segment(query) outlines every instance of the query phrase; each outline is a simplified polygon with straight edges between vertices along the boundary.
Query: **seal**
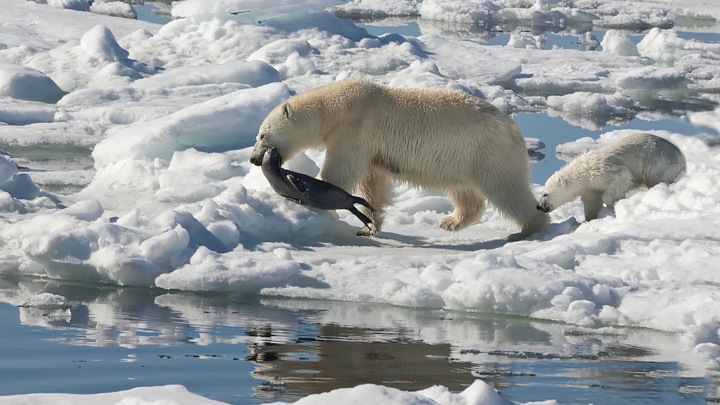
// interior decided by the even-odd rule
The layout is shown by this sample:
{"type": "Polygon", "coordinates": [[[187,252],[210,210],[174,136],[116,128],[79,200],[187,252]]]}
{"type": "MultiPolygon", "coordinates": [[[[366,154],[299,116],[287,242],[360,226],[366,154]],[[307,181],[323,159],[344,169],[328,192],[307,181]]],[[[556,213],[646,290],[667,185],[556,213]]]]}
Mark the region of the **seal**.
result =
{"type": "Polygon", "coordinates": [[[372,220],[357,209],[353,204],[360,204],[375,212],[374,208],[364,199],[350,194],[341,188],[332,184],[307,175],[282,168],[282,159],[275,148],[271,148],[264,154],[261,165],[263,173],[275,192],[284,197],[297,203],[327,210],[345,209],[357,216],[370,230],[374,227],[372,220]]]}

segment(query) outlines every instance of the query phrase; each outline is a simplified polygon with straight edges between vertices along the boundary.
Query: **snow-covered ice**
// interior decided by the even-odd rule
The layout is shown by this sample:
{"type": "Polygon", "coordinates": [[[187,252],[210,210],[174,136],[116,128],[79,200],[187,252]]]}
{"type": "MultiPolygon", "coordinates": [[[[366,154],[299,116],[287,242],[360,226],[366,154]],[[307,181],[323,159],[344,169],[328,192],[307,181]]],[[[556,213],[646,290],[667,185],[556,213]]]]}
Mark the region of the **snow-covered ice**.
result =
{"type": "MultiPolygon", "coordinates": [[[[416,404],[421,405],[459,405],[472,404],[495,405],[510,405],[518,403],[503,398],[489,385],[477,379],[471,386],[459,393],[453,393],[443,386],[434,386],[421,391],[411,392],[370,384],[359,385],[353,388],[339,389],[326,393],[312,395],[292,403],[298,405],[333,405],[337,404],[358,405],[370,403],[388,405],[416,404]]],[[[3,403],[9,405],[38,405],[64,403],[70,403],[79,405],[105,403],[144,405],[151,405],[161,403],[170,403],[180,405],[219,405],[225,403],[207,399],[187,391],[184,387],[176,385],[138,388],[120,392],[89,395],[34,394],[18,396],[8,396],[3,398],[3,403]]],[[[531,402],[537,405],[554,405],[555,401],[531,402]]],[[[287,405],[287,402],[274,402],[273,405],[287,405]]]]}
{"type": "Polygon", "coordinates": [[[129,390],[110,393],[81,395],[63,394],[36,394],[13,396],[7,396],[3,398],[3,403],[17,405],[34,405],[68,403],[80,405],[90,405],[104,403],[147,405],[165,403],[181,405],[219,405],[224,403],[205,398],[187,391],[183,386],[175,385],[153,387],[142,387],[129,390]]]}
{"type": "MultiPolygon", "coordinates": [[[[458,1],[452,0],[396,1],[356,0],[339,5],[331,1],[181,1],[172,6],[173,20],[163,26],[131,19],[133,10],[114,2],[0,0],[0,144],[9,149],[46,148],[71,155],[76,164],[39,168],[32,159],[0,155],[0,273],[194,291],[236,291],[251,294],[367,302],[515,315],[593,327],[645,327],[681,334],[688,356],[702,359],[709,370],[720,368],[720,297],[715,262],[720,255],[720,152],[711,132],[720,129],[720,43],[683,38],[672,27],[680,22],[717,27],[720,11],[712,0],[664,2],[585,1],[567,2],[510,0],[458,1]],[[517,243],[505,243],[504,238],[517,230],[491,207],[480,222],[458,233],[441,232],[437,224],[452,209],[444,195],[396,183],[394,204],[387,209],[383,232],[372,240],[354,236],[361,223],[348,212],[330,213],[300,206],[275,195],[259,169],[248,162],[258,127],[269,110],[291,95],[353,75],[396,86],[454,88],[480,96],[509,113],[545,111],[579,127],[597,130],[615,122],[681,112],[689,122],[709,128],[707,137],[690,137],[664,130],[649,131],[675,143],[688,158],[688,174],[675,184],[634,192],[595,221],[584,223],[579,200],[554,211],[548,232],[517,243]],[[423,35],[414,38],[393,34],[375,36],[341,17],[415,17],[423,35]],[[583,33],[589,28],[606,29],[599,53],[547,47],[546,29],[583,33]],[[446,35],[449,30],[475,32],[497,25],[506,26],[512,35],[503,47],[446,35]],[[645,29],[637,46],[630,38],[629,30],[645,29]],[[526,26],[543,26],[542,32],[527,31],[526,26]],[[70,192],[49,192],[50,185],[70,192]]],[[[460,395],[436,386],[414,394],[370,385],[305,399],[306,403],[338,403],[339,399],[374,397],[378,404],[416,403],[506,403],[480,380],[460,395]]],[[[158,397],[196,403],[197,397],[177,387],[158,387],[97,397],[71,396],[72,402],[158,397]]],[[[556,152],[565,159],[633,132],[626,129],[562,144],[556,152]]],[[[323,162],[323,151],[310,150],[287,164],[293,169],[315,175],[323,162]]],[[[14,403],[49,403],[66,398],[39,395],[3,398],[14,403]]],[[[64,297],[42,296],[32,302],[65,310],[64,297]]],[[[527,133],[530,152],[544,148],[543,139],[527,133]]]]}

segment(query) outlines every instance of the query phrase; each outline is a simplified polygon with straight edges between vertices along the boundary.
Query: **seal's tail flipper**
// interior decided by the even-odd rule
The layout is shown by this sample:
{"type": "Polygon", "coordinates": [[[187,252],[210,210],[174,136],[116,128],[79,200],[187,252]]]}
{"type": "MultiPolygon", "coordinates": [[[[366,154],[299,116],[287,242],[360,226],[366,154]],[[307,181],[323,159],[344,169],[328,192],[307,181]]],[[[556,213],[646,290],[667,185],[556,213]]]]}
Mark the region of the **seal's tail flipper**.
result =
{"type": "Polygon", "coordinates": [[[353,205],[354,204],[360,204],[368,208],[371,212],[375,212],[375,209],[364,199],[360,197],[354,196],[352,196],[353,205]]]}
{"type": "Polygon", "coordinates": [[[348,210],[361,220],[366,226],[372,225],[373,224],[372,220],[361,212],[356,208],[352,205],[348,210]]]}

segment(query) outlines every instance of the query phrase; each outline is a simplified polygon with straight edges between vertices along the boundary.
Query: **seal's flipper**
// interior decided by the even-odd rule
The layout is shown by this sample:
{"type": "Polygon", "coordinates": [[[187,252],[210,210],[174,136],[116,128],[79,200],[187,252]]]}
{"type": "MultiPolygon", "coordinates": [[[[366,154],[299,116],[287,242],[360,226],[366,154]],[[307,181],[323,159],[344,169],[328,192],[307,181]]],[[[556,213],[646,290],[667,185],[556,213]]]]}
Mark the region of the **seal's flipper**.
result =
{"type": "Polygon", "coordinates": [[[355,196],[351,196],[352,198],[353,204],[360,204],[368,208],[371,212],[375,212],[376,210],[364,199],[360,197],[355,196]]]}
{"type": "Polygon", "coordinates": [[[292,197],[282,196],[289,200],[293,202],[298,204],[303,205],[303,201],[300,200],[292,197]]]}
{"type": "Polygon", "coordinates": [[[372,225],[373,223],[371,219],[362,213],[356,208],[352,205],[348,210],[361,220],[366,226],[372,225]]]}
{"type": "Polygon", "coordinates": [[[286,172],[286,176],[292,185],[298,192],[303,193],[307,192],[307,188],[306,186],[299,177],[294,175],[294,174],[287,171],[286,172]]]}

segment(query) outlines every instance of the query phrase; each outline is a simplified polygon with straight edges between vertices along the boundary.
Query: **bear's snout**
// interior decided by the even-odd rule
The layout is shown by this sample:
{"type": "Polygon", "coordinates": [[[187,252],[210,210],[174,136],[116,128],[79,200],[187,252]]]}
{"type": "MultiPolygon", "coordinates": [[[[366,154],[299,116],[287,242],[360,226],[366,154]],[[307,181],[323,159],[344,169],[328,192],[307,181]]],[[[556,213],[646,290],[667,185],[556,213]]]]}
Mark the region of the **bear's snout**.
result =
{"type": "Polygon", "coordinates": [[[537,209],[545,213],[550,212],[549,207],[541,205],[539,202],[536,206],[537,209]]]}
{"type": "Polygon", "coordinates": [[[259,144],[257,144],[254,149],[251,155],[250,160],[251,163],[257,166],[261,166],[265,154],[268,149],[259,144]]]}

